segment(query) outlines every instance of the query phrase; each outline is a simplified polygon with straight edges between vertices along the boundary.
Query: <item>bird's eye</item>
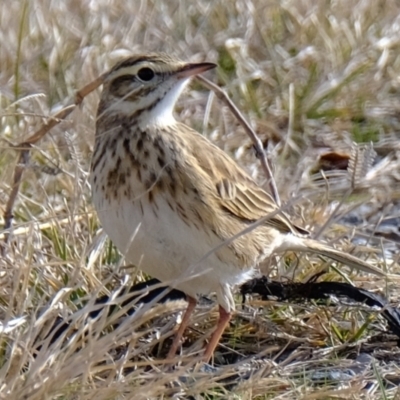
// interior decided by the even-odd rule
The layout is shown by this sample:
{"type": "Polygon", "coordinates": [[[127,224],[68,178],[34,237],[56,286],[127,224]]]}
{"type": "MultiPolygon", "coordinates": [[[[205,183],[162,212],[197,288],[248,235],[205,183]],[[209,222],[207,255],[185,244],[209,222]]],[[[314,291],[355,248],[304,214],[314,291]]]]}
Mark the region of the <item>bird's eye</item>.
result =
{"type": "Polygon", "coordinates": [[[138,71],[137,76],[143,81],[147,81],[145,82],[152,80],[155,74],[153,70],[147,67],[143,67],[145,68],[142,68],[138,71]]]}

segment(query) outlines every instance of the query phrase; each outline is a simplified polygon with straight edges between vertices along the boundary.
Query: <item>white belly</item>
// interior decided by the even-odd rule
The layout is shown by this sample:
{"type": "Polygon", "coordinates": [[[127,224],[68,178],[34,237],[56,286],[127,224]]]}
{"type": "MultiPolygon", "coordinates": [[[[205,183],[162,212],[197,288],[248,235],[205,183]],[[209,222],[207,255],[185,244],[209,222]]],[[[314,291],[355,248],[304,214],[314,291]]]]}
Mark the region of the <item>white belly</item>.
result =
{"type": "Polygon", "coordinates": [[[235,285],[243,283],[253,275],[253,269],[242,270],[234,265],[223,263],[212,250],[222,242],[219,238],[196,228],[193,224],[187,225],[177,213],[170,208],[164,199],[157,199],[157,217],[153,208],[147,201],[142,201],[142,208],[139,203],[121,199],[119,207],[114,207],[99,194],[95,192],[93,197],[100,220],[106,232],[117,247],[125,256],[127,260],[137,266],[146,273],[183,291],[193,297],[199,294],[207,294],[211,292],[220,292],[222,285],[235,285]]]}

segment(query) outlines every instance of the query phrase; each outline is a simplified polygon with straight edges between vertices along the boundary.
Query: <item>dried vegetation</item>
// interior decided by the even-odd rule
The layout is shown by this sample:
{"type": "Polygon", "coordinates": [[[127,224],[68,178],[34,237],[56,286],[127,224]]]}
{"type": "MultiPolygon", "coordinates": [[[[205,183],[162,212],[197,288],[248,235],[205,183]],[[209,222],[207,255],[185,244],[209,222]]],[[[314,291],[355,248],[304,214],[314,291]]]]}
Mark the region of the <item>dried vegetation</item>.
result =
{"type": "MultiPolygon", "coordinates": [[[[219,71],[207,76],[224,88],[256,130],[274,166],[274,173],[282,201],[292,203],[291,213],[316,235],[351,251],[358,243],[356,253],[394,274],[398,272],[400,172],[400,4],[394,0],[274,0],[198,1],[20,0],[0,4],[0,215],[4,215],[13,187],[13,172],[21,161],[14,145],[22,142],[73,98],[76,91],[95,79],[118,58],[135,51],[166,51],[184,59],[218,61],[219,71]]],[[[94,92],[85,98],[83,104],[33,146],[25,162],[20,190],[13,207],[13,229],[0,232],[3,255],[0,261],[0,318],[3,324],[0,336],[0,399],[77,399],[218,398],[262,399],[395,398],[400,355],[394,339],[381,334],[385,326],[378,312],[340,302],[336,304],[287,304],[249,299],[228,329],[215,361],[222,366],[214,370],[195,369],[195,357],[207,332],[215,325],[216,312],[207,304],[196,313],[180,365],[173,369],[165,367],[162,359],[175,323],[170,310],[182,309],[183,304],[147,305],[128,318],[122,318],[124,309],[85,324],[85,312],[94,308],[95,298],[102,294],[116,295],[120,287],[145,279],[134,267],[126,267],[122,258],[101,232],[91,201],[87,177],[94,136],[94,121],[99,92],[94,92]],[[46,333],[60,315],[71,320],[70,329],[52,343],[46,333]],[[329,375],[325,371],[354,371],[346,375],[329,375]],[[121,317],[121,322],[114,330],[109,326],[121,317]]],[[[204,133],[241,163],[262,183],[265,179],[248,137],[227,108],[197,82],[178,104],[177,117],[204,133]]],[[[289,257],[270,273],[276,278],[304,281],[328,265],[313,257],[289,257]]],[[[321,279],[350,279],[355,285],[381,293],[397,303],[399,280],[382,281],[374,277],[352,274],[343,267],[341,276],[335,269],[321,279]]]]}

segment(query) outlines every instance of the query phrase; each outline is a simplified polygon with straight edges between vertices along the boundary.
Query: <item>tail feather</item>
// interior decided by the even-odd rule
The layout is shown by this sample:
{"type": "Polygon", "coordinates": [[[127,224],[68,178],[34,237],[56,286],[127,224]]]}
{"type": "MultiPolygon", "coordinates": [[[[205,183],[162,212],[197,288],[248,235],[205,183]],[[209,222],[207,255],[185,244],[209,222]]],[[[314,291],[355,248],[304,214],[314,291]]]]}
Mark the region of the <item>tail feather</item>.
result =
{"type": "Polygon", "coordinates": [[[344,264],[362,271],[380,276],[386,276],[386,274],[380,269],[354,256],[341,251],[315,240],[306,238],[302,238],[292,235],[286,235],[285,239],[276,251],[293,251],[310,252],[328,257],[340,263],[344,264]]]}

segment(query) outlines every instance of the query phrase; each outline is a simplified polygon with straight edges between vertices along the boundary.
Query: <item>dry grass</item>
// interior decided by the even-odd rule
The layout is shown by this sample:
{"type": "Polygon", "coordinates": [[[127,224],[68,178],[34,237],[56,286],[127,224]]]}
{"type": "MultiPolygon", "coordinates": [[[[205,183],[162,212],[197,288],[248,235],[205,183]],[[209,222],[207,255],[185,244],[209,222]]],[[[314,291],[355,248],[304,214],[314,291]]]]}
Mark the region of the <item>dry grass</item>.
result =
{"type": "MultiPolygon", "coordinates": [[[[282,200],[298,198],[292,212],[302,224],[335,243],[348,236],[374,250],[359,254],[398,273],[391,264],[398,250],[396,232],[372,234],[381,220],[399,217],[400,146],[397,138],[400,125],[400,5],[394,0],[302,0],[170,1],[152,0],[114,2],[106,0],[88,1],[20,0],[0,4],[0,139],[0,215],[11,191],[12,175],[19,154],[10,146],[20,142],[38,128],[46,118],[64,106],[75,91],[103,73],[119,56],[136,51],[162,50],[186,59],[215,61],[221,65],[216,75],[208,75],[226,90],[257,131],[275,165],[275,175],[282,200]],[[350,154],[353,142],[373,143],[379,159],[355,181],[344,172],[327,173],[331,178],[322,180],[320,173],[314,173],[319,155],[330,150],[350,154]],[[358,220],[358,227],[343,222],[346,215],[358,220]]],[[[87,176],[94,135],[94,118],[99,92],[87,96],[83,105],[39,142],[31,153],[14,211],[14,231],[0,262],[0,318],[6,327],[8,321],[23,316],[22,324],[0,335],[0,399],[78,399],[217,398],[266,399],[395,398],[396,390],[384,377],[398,374],[400,352],[394,343],[372,338],[385,326],[379,316],[367,314],[362,307],[283,304],[253,300],[237,317],[226,334],[218,360],[223,367],[214,371],[195,370],[194,353],[201,349],[202,338],[215,323],[216,314],[205,307],[197,312],[181,365],[169,370],[163,363],[164,341],[171,333],[175,321],[167,316],[177,304],[150,306],[122,321],[115,330],[108,327],[123,311],[84,325],[83,303],[90,309],[99,293],[116,293],[121,284],[138,282],[144,278],[136,269],[127,269],[114,247],[101,234],[91,202],[87,176]],[[348,381],[313,384],[312,372],[349,366],[358,353],[372,354],[372,364],[348,381]],[[73,331],[51,344],[43,332],[53,324],[58,314],[71,319],[73,331]],[[249,357],[244,361],[231,355],[238,353],[249,357]]],[[[248,138],[227,109],[197,83],[177,108],[179,119],[200,130],[245,166],[262,183],[263,177],[248,138]]],[[[319,260],[304,257],[273,272],[285,279],[305,280],[321,267],[319,260]]],[[[347,277],[357,285],[382,293],[397,302],[396,282],[385,282],[360,275],[347,277]]],[[[334,272],[325,279],[339,279],[334,272]]]]}

